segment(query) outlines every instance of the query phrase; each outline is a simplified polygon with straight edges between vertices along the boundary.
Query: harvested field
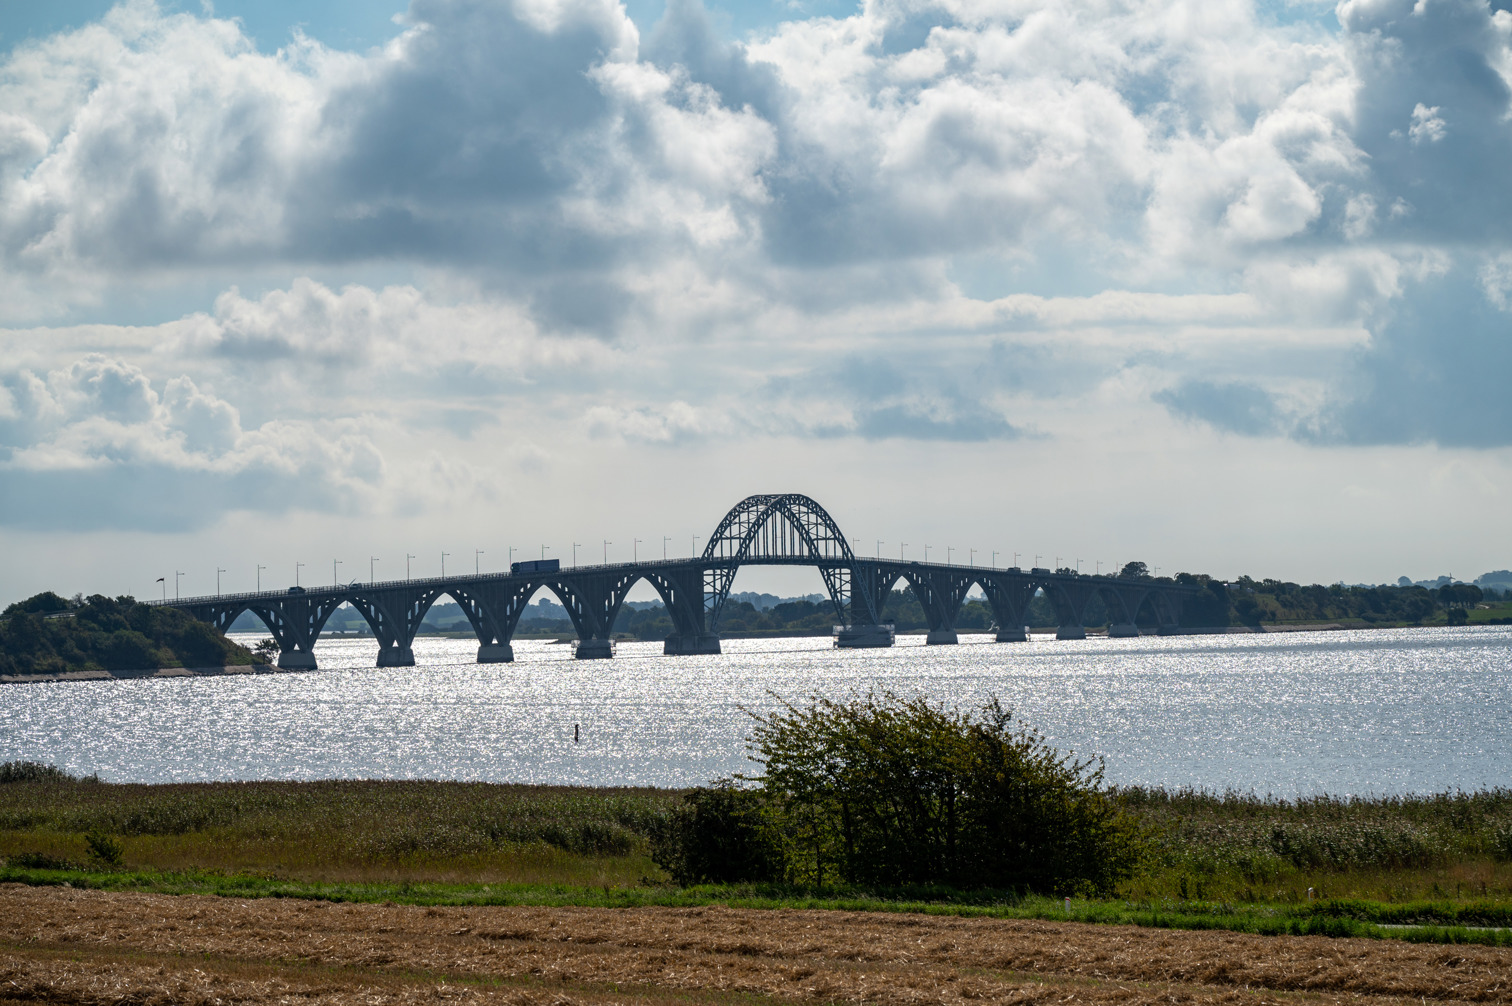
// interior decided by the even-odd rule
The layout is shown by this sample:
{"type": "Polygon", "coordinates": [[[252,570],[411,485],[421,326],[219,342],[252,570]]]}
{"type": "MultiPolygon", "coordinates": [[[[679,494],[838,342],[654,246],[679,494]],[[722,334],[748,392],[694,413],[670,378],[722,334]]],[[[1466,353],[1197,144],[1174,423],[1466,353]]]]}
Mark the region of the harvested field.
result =
{"type": "Polygon", "coordinates": [[[1277,937],[955,917],[724,909],[467,908],[392,907],[273,899],[252,901],[3,885],[0,889],[0,1002],[97,1003],[400,1003],[455,998],[516,1005],[671,1000],[685,1003],[749,1001],[878,1003],[898,1006],[984,1000],[1029,1004],[1082,1003],[1459,1002],[1512,1003],[1512,950],[1312,937],[1277,937]]]}

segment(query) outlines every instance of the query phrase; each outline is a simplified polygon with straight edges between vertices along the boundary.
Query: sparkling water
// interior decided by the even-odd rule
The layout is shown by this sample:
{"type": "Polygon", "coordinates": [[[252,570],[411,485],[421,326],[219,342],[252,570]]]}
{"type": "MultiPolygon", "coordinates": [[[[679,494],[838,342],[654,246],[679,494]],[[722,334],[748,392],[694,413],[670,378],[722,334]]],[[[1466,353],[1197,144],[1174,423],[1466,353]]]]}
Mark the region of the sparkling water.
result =
{"type": "Polygon", "coordinates": [[[722,656],[664,657],[659,643],[621,643],[614,660],[573,661],[569,645],[516,640],[514,664],[475,664],[475,641],[420,637],[413,644],[418,667],[376,669],[374,640],[331,638],[316,646],[319,672],[0,686],[0,760],[31,759],[116,781],[355,778],[437,778],[565,784],[678,786],[759,769],[746,758],[751,714],[815,694],[837,697],[875,689],[971,708],[995,696],[1065,751],[1104,757],[1110,782],[1248,790],[1264,794],[1385,794],[1512,786],[1512,626],[1054,641],[996,644],[986,636],[963,635],[961,645],[925,647],[921,637],[901,637],[891,650],[834,650],[826,639],[725,640],[722,656]]]}

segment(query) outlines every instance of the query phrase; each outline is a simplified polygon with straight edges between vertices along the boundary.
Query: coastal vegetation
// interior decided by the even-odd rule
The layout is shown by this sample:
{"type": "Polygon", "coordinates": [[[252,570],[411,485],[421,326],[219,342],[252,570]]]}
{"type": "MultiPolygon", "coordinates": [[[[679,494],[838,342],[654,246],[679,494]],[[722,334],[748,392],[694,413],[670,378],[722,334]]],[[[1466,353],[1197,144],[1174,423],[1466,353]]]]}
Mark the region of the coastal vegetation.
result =
{"type": "Polygon", "coordinates": [[[144,604],[129,597],[110,598],[100,595],[67,599],[49,591],[8,606],[0,615],[0,675],[49,675],[81,670],[148,671],[159,668],[238,666],[267,661],[265,657],[229,640],[212,626],[180,610],[144,604]]]}
{"type": "Polygon", "coordinates": [[[260,896],[441,903],[834,907],[1065,918],[1186,927],[1512,943],[1512,790],[1373,798],[1320,796],[1290,800],[1248,794],[1105,787],[1095,766],[1069,760],[995,706],[961,715],[919,701],[870,696],[846,702],[787,706],[757,720],[750,743],[763,775],[689,790],[544,787],[461,782],[366,781],[116,784],[24,762],[0,766],[0,882],[260,896]]]}

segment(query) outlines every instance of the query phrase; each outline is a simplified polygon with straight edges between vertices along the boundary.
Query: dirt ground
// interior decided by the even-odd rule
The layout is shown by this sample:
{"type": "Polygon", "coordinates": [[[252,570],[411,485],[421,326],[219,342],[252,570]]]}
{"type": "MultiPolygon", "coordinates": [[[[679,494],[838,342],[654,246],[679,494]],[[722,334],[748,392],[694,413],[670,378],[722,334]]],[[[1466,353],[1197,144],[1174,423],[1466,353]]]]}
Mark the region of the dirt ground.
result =
{"type": "Polygon", "coordinates": [[[1312,937],[1265,937],[1061,923],[811,911],[760,911],[723,909],[429,908],[339,904],[277,899],[246,901],[0,885],[0,1003],[115,1004],[376,1004],[451,1001],[541,1006],[663,1001],[682,1003],[826,1002],[910,1006],[980,1000],[1021,1004],[1143,1004],[1398,1003],[1512,1003],[1512,950],[1312,937]]]}

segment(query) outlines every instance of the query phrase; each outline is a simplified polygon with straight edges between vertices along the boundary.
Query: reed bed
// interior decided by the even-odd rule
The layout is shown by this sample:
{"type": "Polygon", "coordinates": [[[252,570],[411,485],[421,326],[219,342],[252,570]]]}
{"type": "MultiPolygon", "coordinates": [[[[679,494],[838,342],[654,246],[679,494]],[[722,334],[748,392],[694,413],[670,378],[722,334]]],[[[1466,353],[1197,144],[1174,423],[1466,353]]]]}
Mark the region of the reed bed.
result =
{"type": "MultiPolygon", "coordinates": [[[[0,764],[0,853],[9,867],[197,871],[317,883],[504,884],[551,885],[592,890],[664,887],[668,879],[650,859],[651,837],[682,799],[682,791],[645,788],[582,788],[423,781],[282,781],[137,785],[72,779],[51,769],[0,764]],[[101,861],[114,843],[122,852],[119,864],[101,861]]],[[[1512,789],[1408,797],[1279,799],[1248,794],[1130,788],[1114,790],[1114,798],[1143,825],[1150,850],[1141,873],[1118,888],[1118,899],[1155,909],[1200,903],[1304,905],[1329,899],[1364,899],[1385,904],[1432,902],[1479,906],[1480,917],[1498,918],[1512,910],[1512,789]]],[[[869,890],[847,893],[910,900],[997,901],[1013,892],[894,892],[869,890]]]]}

